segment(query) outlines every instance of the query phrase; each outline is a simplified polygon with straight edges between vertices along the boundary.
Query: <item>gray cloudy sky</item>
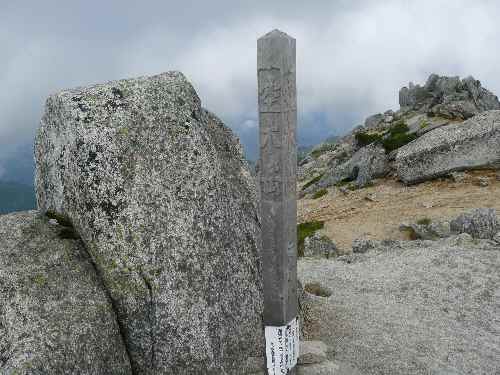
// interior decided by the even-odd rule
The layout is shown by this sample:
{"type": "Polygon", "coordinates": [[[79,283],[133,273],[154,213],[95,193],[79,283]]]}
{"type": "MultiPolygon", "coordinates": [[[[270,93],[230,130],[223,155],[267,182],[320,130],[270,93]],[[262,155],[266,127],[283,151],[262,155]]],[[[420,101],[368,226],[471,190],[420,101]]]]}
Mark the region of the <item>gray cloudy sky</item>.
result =
{"type": "Polygon", "coordinates": [[[186,0],[180,1],[75,0],[71,1],[40,0],[0,0],[0,174],[7,154],[32,141],[47,95],[61,89],[115,79],[154,74],[173,69],[183,71],[198,91],[204,106],[217,114],[238,133],[250,156],[254,156],[257,150],[256,93],[256,39],[271,29],[279,28],[297,38],[298,67],[299,137],[302,144],[315,143],[334,133],[343,133],[372,113],[398,108],[398,89],[409,81],[423,82],[431,72],[447,75],[473,75],[495,94],[500,94],[500,0],[473,0],[285,1],[186,0]]]}

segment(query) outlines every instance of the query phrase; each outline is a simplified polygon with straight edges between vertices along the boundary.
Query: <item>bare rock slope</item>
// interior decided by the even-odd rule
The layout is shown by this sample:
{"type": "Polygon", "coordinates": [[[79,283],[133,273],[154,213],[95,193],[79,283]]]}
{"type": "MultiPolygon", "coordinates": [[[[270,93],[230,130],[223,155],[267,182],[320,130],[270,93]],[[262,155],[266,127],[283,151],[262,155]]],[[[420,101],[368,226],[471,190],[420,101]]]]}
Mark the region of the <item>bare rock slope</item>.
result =
{"type": "Polygon", "coordinates": [[[473,169],[489,167],[500,167],[500,111],[488,111],[477,115],[462,123],[458,123],[439,128],[427,133],[418,139],[406,145],[399,149],[396,158],[396,169],[398,175],[404,183],[414,183],[446,175],[452,172],[473,169]]]}

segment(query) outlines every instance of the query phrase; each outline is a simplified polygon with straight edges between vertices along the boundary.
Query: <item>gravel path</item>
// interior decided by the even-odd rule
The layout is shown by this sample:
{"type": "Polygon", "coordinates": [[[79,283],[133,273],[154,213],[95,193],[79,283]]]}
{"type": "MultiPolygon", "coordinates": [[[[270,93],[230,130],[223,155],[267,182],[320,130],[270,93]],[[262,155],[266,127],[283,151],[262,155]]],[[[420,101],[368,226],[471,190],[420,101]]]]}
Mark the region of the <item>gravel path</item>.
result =
{"type": "Polygon", "coordinates": [[[321,317],[316,336],[332,347],[331,359],[349,363],[365,374],[390,375],[395,374],[450,375],[454,374],[500,375],[500,248],[489,241],[460,241],[456,237],[445,240],[435,241],[394,241],[364,254],[357,254],[334,260],[299,260],[299,277],[303,283],[318,282],[332,290],[332,295],[325,302],[316,305],[317,315],[321,317]]]}

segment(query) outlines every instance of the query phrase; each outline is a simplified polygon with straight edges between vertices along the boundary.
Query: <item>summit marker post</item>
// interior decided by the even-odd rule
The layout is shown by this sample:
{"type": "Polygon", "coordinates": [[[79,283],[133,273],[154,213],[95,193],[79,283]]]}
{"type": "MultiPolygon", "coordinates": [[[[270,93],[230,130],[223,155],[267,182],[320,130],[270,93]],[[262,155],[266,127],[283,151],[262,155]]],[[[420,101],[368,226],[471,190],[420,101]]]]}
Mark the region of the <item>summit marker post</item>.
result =
{"type": "Polygon", "coordinates": [[[297,158],[296,132],[297,120],[296,79],[296,40],[279,30],[274,30],[258,39],[257,46],[258,103],[259,107],[261,214],[262,222],[263,268],[264,300],[264,319],[266,342],[266,354],[267,370],[269,375],[286,374],[294,375],[298,356],[299,340],[297,284],[297,223],[296,180],[297,158]]]}

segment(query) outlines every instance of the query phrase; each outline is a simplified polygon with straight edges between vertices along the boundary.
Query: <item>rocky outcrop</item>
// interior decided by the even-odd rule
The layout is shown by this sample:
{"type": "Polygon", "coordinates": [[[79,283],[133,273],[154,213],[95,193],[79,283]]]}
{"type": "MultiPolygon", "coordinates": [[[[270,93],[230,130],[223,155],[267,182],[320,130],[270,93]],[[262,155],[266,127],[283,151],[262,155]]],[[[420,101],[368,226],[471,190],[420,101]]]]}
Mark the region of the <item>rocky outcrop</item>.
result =
{"type": "Polygon", "coordinates": [[[263,303],[261,280],[259,219],[256,204],[254,183],[243,157],[239,141],[214,115],[204,110],[194,89],[181,73],[170,72],[156,76],[119,81],[61,92],[48,98],[35,146],[37,172],[36,181],[38,205],[42,211],[54,211],[71,221],[84,242],[116,308],[134,372],[138,374],[231,374],[241,372],[241,365],[249,357],[261,355],[263,340],[261,312],[263,303]]]}
{"type": "Polygon", "coordinates": [[[370,183],[375,178],[381,177],[388,173],[389,167],[387,156],[385,150],[382,145],[374,143],[359,150],[346,162],[328,171],[316,185],[320,188],[325,188],[343,182],[354,182],[356,186],[363,187],[370,183]]]}
{"type": "Polygon", "coordinates": [[[494,237],[500,229],[500,224],[497,215],[496,210],[492,208],[479,208],[462,214],[450,223],[451,230],[456,233],[466,233],[470,235],[474,238],[485,239],[493,239],[494,237]]]}
{"type": "Polygon", "coordinates": [[[486,167],[494,167],[500,165],[500,115],[500,111],[489,111],[478,115],[462,123],[451,124],[434,130],[399,149],[396,158],[396,168],[399,178],[404,182],[410,184],[446,175],[451,172],[486,167]]]}
{"type": "Polygon", "coordinates": [[[431,74],[424,86],[410,84],[409,87],[403,87],[399,93],[399,103],[402,108],[408,108],[423,113],[427,113],[432,116],[438,116],[453,119],[459,119],[464,120],[473,116],[478,113],[489,110],[500,109],[500,103],[497,97],[481,86],[481,82],[470,76],[461,80],[459,77],[448,77],[431,74]]]}
{"type": "MultiPolygon", "coordinates": [[[[415,143],[415,139],[430,133],[429,137],[439,134],[446,138],[448,131],[453,131],[453,125],[486,111],[500,110],[500,102],[496,96],[481,86],[480,82],[471,77],[464,78],[440,76],[432,73],[424,86],[411,84],[399,91],[401,109],[394,111],[390,110],[367,117],[363,126],[357,126],[345,136],[337,138],[333,144],[323,144],[314,148],[300,163],[298,177],[299,181],[311,180],[314,176],[323,175],[322,183],[309,185],[301,194],[305,195],[335,184],[342,180],[352,180],[357,171],[357,156],[372,154],[374,148],[383,146],[388,156],[389,165],[381,167],[384,171],[392,170],[394,166],[393,162],[397,151],[406,145],[415,143]],[[436,129],[441,129],[441,133],[433,133],[436,129]],[[348,161],[352,158],[354,165],[348,161]]],[[[364,187],[363,175],[367,177],[366,181],[370,181],[370,176],[378,174],[376,168],[380,167],[381,163],[374,163],[366,167],[359,180],[354,179],[356,187],[364,187]]],[[[468,163],[463,168],[470,168],[468,163]]],[[[430,177],[424,176],[422,181],[430,177]]],[[[361,160],[365,165],[367,160],[361,160]]]]}
{"type": "Polygon", "coordinates": [[[34,211],[0,215],[0,373],[25,375],[40,374],[88,374],[131,375],[132,371],[115,312],[99,277],[81,241],[66,237],[61,226],[49,224],[49,219],[34,211]]]}

